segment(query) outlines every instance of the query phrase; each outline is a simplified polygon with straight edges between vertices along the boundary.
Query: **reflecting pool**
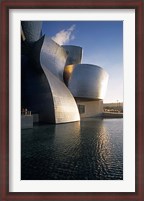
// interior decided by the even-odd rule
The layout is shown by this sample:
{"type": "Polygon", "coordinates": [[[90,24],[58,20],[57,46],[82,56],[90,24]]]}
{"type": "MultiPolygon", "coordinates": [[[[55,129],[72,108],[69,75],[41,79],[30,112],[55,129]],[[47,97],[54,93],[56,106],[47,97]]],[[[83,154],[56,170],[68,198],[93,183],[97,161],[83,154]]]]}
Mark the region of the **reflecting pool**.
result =
{"type": "Polygon", "coordinates": [[[85,118],[79,122],[63,124],[53,125],[38,125],[31,129],[21,130],[21,179],[24,180],[123,180],[123,119],[107,119],[89,118],[85,118]]]}

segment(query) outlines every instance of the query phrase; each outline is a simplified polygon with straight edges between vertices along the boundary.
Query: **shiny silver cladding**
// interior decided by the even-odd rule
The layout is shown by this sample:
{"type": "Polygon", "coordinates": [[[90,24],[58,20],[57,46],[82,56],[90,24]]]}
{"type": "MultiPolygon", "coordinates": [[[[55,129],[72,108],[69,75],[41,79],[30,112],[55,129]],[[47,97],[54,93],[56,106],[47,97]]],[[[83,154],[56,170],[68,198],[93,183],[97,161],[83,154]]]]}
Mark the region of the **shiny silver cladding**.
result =
{"type": "Polygon", "coordinates": [[[21,23],[24,36],[28,42],[35,42],[40,39],[41,35],[42,25],[42,21],[22,21],[21,23]]]}
{"type": "Polygon", "coordinates": [[[68,86],[68,84],[69,78],[70,78],[73,71],[75,67],[76,66],[72,64],[70,65],[65,66],[64,71],[63,77],[64,79],[65,84],[68,86]]]}
{"type": "Polygon", "coordinates": [[[66,65],[74,64],[78,64],[81,63],[82,57],[82,48],[78,46],[66,45],[61,46],[64,48],[68,56],[67,60],[66,65]]]}
{"type": "Polygon", "coordinates": [[[97,66],[93,65],[85,64],[81,64],[82,54],[82,48],[77,46],[60,46],[56,43],[50,38],[46,36],[41,38],[41,34],[42,22],[38,21],[26,21],[22,23],[22,33],[24,42],[25,44],[25,40],[30,43],[35,42],[35,45],[29,45],[29,48],[27,49],[27,42],[25,47],[23,43],[23,48],[26,48],[23,52],[28,51],[26,54],[22,56],[22,83],[21,81],[22,93],[21,97],[22,103],[22,107],[27,108],[33,112],[39,114],[40,120],[41,121],[53,123],[62,123],[78,121],[80,120],[80,116],[76,102],[74,98],[79,98],[81,103],[81,99],[103,99],[105,94],[106,89],[108,80],[108,74],[101,68],[97,66]],[[64,84],[64,80],[67,85],[68,87],[64,84]]]}
{"type": "Polygon", "coordinates": [[[50,106],[55,108],[52,110],[54,111],[55,121],[54,123],[64,123],[68,122],[79,121],[80,119],[79,111],[78,110],[77,105],[72,95],[62,80],[62,76],[66,58],[64,53],[62,48],[49,38],[45,36],[44,41],[41,49],[40,56],[40,63],[43,70],[46,76],[51,92],[53,104],[53,105],[50,106]]]}
{"type": "Polygon", "coordinates": [[[65,84],[68,85],[68,81],[74,69],[75,65],[76,64],[77,64],[81,63],[82,55],[82,48],[78,46],[66,45],[64,46],[62,46],[65,50],[68,56],[66,61],[66,65],[64,69],[64,73],[63,76],[65,84]]]}
{"type": "Polygon", "coordinates": [[[69,77],[68,86],[69,90],[70,90],[74,97],[84,98],[95,99],[103,99],[105,95],[107,87],[108,79],[109,76],[108,75],[106,71],[102,68],[98,66],[89,64],[76,64],[72,74],[70,78],[69,77]]]}
{"type": "Polygon", "coordinates": [[[64,68],[66,63],[67,55],[63,48],[60,46],[50,38],[46,36],[44,37],[44,41],[41,49],[40,60],[42,66],[45,67],[58,78],[62,81],[63,81],[63,76],[64,68]]]}

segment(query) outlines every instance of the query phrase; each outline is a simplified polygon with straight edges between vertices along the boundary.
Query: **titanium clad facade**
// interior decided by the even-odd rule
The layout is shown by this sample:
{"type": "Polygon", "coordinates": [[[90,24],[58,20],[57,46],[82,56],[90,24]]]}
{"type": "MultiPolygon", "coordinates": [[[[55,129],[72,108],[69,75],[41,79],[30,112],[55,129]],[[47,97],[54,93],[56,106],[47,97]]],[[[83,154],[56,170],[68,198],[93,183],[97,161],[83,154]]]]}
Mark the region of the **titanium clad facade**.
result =
{"type": "Polygon", "coordinates": [[[62,80],[61,81],[66,58],[62,56],[65,55],[65,51],[63,55],[63,49],[50,39],[45,37],[38,41],[33,50],[33,54],[31,58],[24,56],[22,58],[22,108],[26,108],[34,113],[39,114],[40,121],[44,122],[57,123],[64,123],[68,122],[79,121],[80,117],[76,102],[75,102],[74,98],[62,80]],[[46,49],[49,45],[52,51],[46,51],[46,49]]]}
{"type": "Polygon", "coordinates": [[[55,76],[44,66],[42,66],[43,69],[50,87],[52,97],[53,105],[54,108],[53,108],[55,119],[55,123],[64,123],[68,122],[79,121],[80,119],[79,113],[76,102],[75,101],[72,95],[68,89],[62,81],[61,81],[55,76]]]}
{"type": "Polygon", "coordinates": [[[66,85],[68,86],[68,83],[71,76],[75,67],[76,66],[72,64],[70,65],[65,66],[64,71],[63,78],[66,85]]]}
{"type": "Polygon", "coordinates": [[[77,64],[81,63],[82,57],[82,48],[78,46],[67,45],[63,45],[65,46],[61,46],[64,48],[66,52],[68,57],[67,56],[66,64],[64,69],[64,73],[63,76],[65,84],[68,85],[68,81],[75,67],[75,64],[77,64]]]}
{"type": "Polygon", "coordinates": [[[70,90],[74,97],[84,98],[95,99],[103,99],[105,95],[106,90],[108,81],[108,75],[104,69],[100,67],[95,65],[85,64],[77,64],[74,69],[72,74],[69,80],[68,85],[69,90],[70,90]]]}
{"type": "Polygon", "coordinates": [[[66,86],[61,79],[60,75],[62,75],[64,69],[65,59],[65,54],[63,53],[63,49],[50,39],[46,37],[45,36],[44,41],[44,42],[41,49],[40,56],[40,63],[43,70],[46,76],[51,90],[53,101],[55,117],[55,123],[61,123],[66,122],[79,121],[80,119],[79,113],[78,110],[77,105],[72,95],[66,86]],[[55,69],[59,70],[57,74],[54,72],[53,74],[53,71],[51,67],[52,62],[53,60],[53,64],[52,67],[55,69]],[[58,59],[57,60],[52,58],[56,57],[58,59]],[[50,49],[51,47],[53,51],[49,51],[50,49]],[[47,47],[51,44],[49,49],[47,47]],[[54,73],[55,74],[57,75],[55,77],[54,73]]]}
{"type": "Polygon", "coordinates": [[[66,45],[61,46],[64,48],[68,56],[67,60],[66,65],[74,64],[78,64],[81,63],[82,57],[82,48],[78,46],[66,45]]]}
{"type": "Polygon", "coordinates": [[[61,46],[59,45],[47,36],[41,37],[42,22],[38,21],[26,21],[22,23],[21,37],[22,35],[21,46],[22,49],[21,54],[21,105],[22,109],[26,108],[34,114],[38,114],[40,122],[55,123],[62,123],[79,121],[80,117],[87,117],[96,116],[102,114],[103,106],[103,99],[105,94],[108,80],[108,74],[99,66],[87,64],[81,64],[82,54],[82,48],[78,46],[73,46],[69,45],[61,46]]]}
{"type": "Polygon", "coordinates": [[[63,81],[63,76],[64,68],[66,63],[67,55],[63,48],[60,46],[50,38],[46,36],[45,35],[44,39],[40,54],[40,61],[41,65],[46,67],[52,73],[58,78],[63,81]]]}
{"type": "Polygon", "coordinates": [[[21,107],[23,108],[27,108],[33,114],[39,114],[39,121],[42,122],[46,122],[53,123],[55,122],[54,107],[52,95],[51,90],[46,77],[44,73],[42,68],[35,61],[35,60],[24,55],[23,55],[21,59],[22,59],[21,76],[21,107]]]}
{"type": "Polygon", "coordinates": [[[22,24],[22,28],[24,36],[28,42],[35,42],[40,39],[41,35],[42,23],[41,21],[22,21],[21,24],[22,24]]]}

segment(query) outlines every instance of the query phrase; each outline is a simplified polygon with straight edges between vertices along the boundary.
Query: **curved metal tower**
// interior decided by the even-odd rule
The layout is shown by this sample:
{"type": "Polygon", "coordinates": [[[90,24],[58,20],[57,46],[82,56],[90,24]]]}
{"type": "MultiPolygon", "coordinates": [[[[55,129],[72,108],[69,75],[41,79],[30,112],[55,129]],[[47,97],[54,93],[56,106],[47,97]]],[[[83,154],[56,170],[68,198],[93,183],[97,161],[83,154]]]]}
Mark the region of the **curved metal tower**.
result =
{"type": "Polygon", "coordinates": [[[73,72],[69,78],[68,83],[68,87],[74,97],[82,98],[97,99],[103,99],[105,95],[108,81],[108,75],[106,71],[102,68],[98,66],[89,64],[78,64],[73,66],[74,69],[73,72]]]}

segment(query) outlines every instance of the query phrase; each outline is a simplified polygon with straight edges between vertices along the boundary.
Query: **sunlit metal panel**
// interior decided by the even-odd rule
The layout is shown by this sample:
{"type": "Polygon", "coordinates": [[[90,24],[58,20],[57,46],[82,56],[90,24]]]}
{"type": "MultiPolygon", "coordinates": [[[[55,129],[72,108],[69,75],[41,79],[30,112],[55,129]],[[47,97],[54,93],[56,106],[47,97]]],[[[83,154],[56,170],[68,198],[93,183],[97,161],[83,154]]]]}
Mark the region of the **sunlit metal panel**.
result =
{"type": "Polygon", "coordinates": [[[62,123],[66,122],[79,121],[80,119],[79,113],[78,110],[77,105],[72,95],[66,86],[57,75],[62,75],[61,72],[63,73],[65,54],[63,54],[63,50],[53,41],[45,36],[44,41],[41,49],[40,56],[40,63],[43,70],[47,78],[48,83],[50,87],[52,95],[54,108],[55,118],[55,123],[62,123]],[[57,72],[56,74],[53,68],[54,68],[57,72]],[[49,51],[51,47],[52,51],[49,51]],[[52,66],[52,60],[54,64],[52,66]],[[48,50],[47,46],[48,47],[50,48],[48,50]],[[57,59],[54,58],[56,57],[57,59]]]}
{"type": "Polygon", "coordinates": [[[68,81],[74,69],[75,65],[76,64],[77,64],[81,63],[82,55],[82,48],[78,46],[68,45],[63,45],[62,47],[64,48],[66,52],[68,57],[67,56],[66,64],[64,69],[64,73],[63,75],[64,81],[67,86],[68,82],[68,81]]]}
{"type": "Polygon", "coordinates": [[[67,86],[68,84],[68,82],[75,67],[76,66],[72,64],[70,65],[65,66],[63,76],[64,81],[67,86]]]}
{"type": "Polygon", "coordinates": [[[64,68],[66,63],[67,55],[63,48],[55,42],[50,38],[46,36],[44,38],[43,44],[41,50],[41,57],[40,57],[42,65],[46,67],[52,73],[58,78],[63,81],[63,76],[64,68]]]}
{"type": "Polygon", "coordinates": [[[47,80],[49,84],[52,96],[53,103],[54,104],[50,106],[55,108],[54,109],[55,123],[64,123],[68,122],[79,121],[80,119],[79,113],[76,102],[75,102],[74,98],[64,83],[51,73],[46,67],[42,65],[42,67],[44,71],[47,78],[47,80]]]}
{"type": "Polygon", "coordinates": [[[89,64],[77,64],[74,69],[68,82],[68,87],[75,98],[76,97],[82,98],[99,99],[103,99],[105,95],[108,81],[108,73],[102,68],[98,66],[89,64]]]}

